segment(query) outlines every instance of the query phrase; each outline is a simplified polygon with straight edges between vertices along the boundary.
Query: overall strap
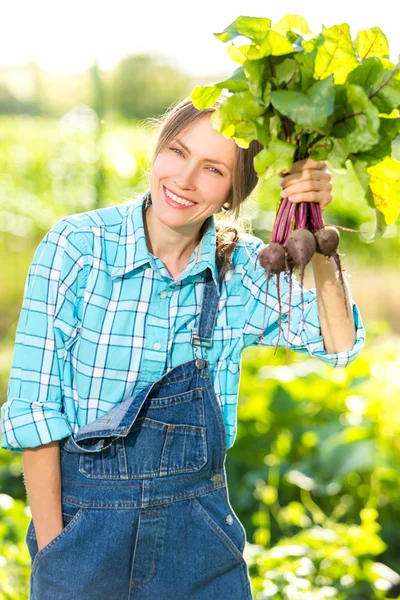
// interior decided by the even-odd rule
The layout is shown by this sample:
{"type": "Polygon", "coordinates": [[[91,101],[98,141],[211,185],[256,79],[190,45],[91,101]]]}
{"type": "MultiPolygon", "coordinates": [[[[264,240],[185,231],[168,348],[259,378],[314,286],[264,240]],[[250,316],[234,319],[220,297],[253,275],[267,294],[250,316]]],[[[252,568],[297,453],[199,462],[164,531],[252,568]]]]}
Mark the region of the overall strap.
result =
{"type": "MultiPolygon", "coordinates": [[[[212,347],[212,335],[214,328],[216,318],[219,299],[216,286],[212,274],[211,269],[207,267],[204,289],[204,293],[201,310],[198,329],[192,332],[191,344],[194,348],[195,356],[200,360],[197,356],[197,347],[202,347],[206,349],[212,347]]],[[[207,353],[205,349],[204,356],[206,359],[207,353]]]]}

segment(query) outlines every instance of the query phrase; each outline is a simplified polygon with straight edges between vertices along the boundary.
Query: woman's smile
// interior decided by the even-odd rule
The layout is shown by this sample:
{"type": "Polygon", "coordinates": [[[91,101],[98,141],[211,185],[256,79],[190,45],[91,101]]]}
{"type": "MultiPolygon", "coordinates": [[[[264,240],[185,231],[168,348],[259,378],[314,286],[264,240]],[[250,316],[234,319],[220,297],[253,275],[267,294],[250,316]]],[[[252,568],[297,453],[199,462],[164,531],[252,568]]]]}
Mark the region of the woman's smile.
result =
{"type": "Polygon", "coordinates": [[[197,204],[193,202],[189,202],[188,200],[181,199],[177,201],[178,196],[174,194],[173,194],[163,186],[163,189],[164,197],[167,203],[171,206],[175,208],[182,209],[187,209],[192,207],[196,205],[197,204]]]}

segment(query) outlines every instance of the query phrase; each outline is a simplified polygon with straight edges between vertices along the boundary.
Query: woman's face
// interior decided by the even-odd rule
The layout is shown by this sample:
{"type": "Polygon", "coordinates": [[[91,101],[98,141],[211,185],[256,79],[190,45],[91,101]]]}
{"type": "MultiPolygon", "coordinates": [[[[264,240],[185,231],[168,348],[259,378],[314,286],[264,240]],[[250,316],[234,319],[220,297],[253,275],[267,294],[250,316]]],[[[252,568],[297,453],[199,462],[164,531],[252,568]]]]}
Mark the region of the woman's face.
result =
{"type": "Polygon", "coordinates": [[[237,146],[234,139],[228,139],[215,132],[210,122],[208,113],[179,133],[158,155],[153,164],[150,180],[153,214],[162,222],[169,227],[186,234],[198,231],[205,220],[212,214],[219,212],[229,196],[232,183],[232,174],[237,146]],[[166,198],[166,189],[173,193],[194,203],[187,208],[180,208],[170,204],[166,198]]]}

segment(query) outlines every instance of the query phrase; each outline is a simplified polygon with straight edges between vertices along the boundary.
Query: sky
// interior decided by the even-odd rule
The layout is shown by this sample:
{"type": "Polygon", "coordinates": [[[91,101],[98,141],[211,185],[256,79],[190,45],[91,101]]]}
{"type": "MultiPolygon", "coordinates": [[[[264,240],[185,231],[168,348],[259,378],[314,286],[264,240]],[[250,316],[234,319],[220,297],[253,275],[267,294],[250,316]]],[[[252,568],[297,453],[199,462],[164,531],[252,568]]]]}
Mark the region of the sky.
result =
{"type": "MultiPolygon", "coordinates": [[[[213,34],[221,31],[239,16],[267,17],[275,22],[288,13],[300,14],[308,20],[311,30],[317,34],[323,25],[327,27],[345,22],[349,24],[352,38],[362,29],[379,26],[388,37],[391,61],[396,61],[400,52],[400,40],[398,20],[399,0],[382,0],[370,3],[353,0],[331,0],[325,3],[312,0],[284,0],[271,3],[261,0],[157,0],[150,1],[116,0],[109,2],[102,0],[71,0],[64,2],[57,0],[13,0],[2,5],[0,27],[0,67],[25,64],[32,60],[44,68],[72,71],[84,70],[96,60],[103,70],[111,69],[128,53],[153,52],[168,56],[175,65],[192,75],[211,74],[229,74],[238,66],[227,54],[228,45],[217,40],[213,34]]],[[[245,38],[237,38],[235,45],[246,42],[245,38]]]]}

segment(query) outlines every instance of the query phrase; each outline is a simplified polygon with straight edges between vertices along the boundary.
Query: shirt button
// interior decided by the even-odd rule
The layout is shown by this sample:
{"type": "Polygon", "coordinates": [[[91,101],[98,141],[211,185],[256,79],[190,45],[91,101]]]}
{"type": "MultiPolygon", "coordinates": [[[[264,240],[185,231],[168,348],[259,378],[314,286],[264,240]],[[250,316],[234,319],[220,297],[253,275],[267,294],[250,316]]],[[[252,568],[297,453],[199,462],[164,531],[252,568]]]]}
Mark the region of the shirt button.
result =
{"type": "Polygon", "coordinates": [[[228,515],[227,516],[225,520],[226,524],[231,525],[233,524],[233,518],[230,514],[228,515]]]}
{"type": "Polygon", "coordinates": [[[155,350],[159,350],[161,346],[160,347],[160,342],[159,344],[158,342],[154,344],[153,347],[155,350]]]}
{"type": "Polygon", "coordinates": [[[164,291],[162,291],[160,295],[162,297],[160,298],[165,298],[167,297],[167,293],[164,289],[164,291]]]}

